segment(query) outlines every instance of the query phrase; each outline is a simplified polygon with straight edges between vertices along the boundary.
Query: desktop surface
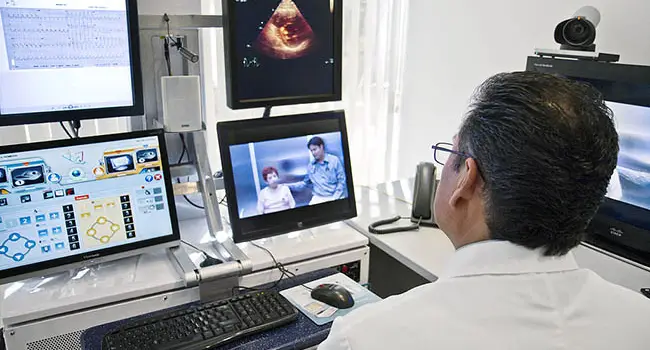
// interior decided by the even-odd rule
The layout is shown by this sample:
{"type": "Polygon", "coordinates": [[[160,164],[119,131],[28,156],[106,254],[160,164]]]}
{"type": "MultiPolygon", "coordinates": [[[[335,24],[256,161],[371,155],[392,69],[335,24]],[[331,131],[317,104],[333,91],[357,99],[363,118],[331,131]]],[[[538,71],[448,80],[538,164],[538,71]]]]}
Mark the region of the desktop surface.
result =
{"type": "MultiPolygon", "coordinates": [[[[325,340],[329,332],[331,324],[319,326],[314,323],[305,315],[299,313],[296,321],[285,326],[249,336],[245,338],[228,343],[218,348],[223,350],[246,349],[266,349],[285,350],[307,348],[314,346],[325,340]]],[[[153,313],[91,328],[85,331],[82,337],[82,349],[87,350],[100,350],[104,336],[113,330],[127,323],[146,319],[160,313],[153,313]]],[[[283,290],[311,281],[336,274],[337,270],[329,269],[324,269],[305,274],[292,279],[281,281],[275,290],[283,290]]],[[[194,303],[169,310],[164,310],[160,312],[185,310],[198,304],[194,303]]],[[[269,285],[259,286],[263,289],[269,285]]]]}
{"type": "MultiPolygon", "coordinates": [[[[371,223],[397,215],[409,216],[411,211],[411,205],[406,198],[410,198],[413,191],[413,180],[406,179],[379,186],[377,188],[361,187],[356,188],[358,216],[347,222],[354,228],[368,237],[369,242],[402,264],[429,281],[435,281],[442,272],[446,263],[454,253],[455,249],[448,237],[440,229],[429,227],[422,227],[418,230],[379,235],[370,233],[367,228],[371,223]]],[[[399,221],[396,225],[404,224],[399,221]]]]}
{"type": "Polygon", "coordinates": [[[175,262],[171,260],[167,251],[163,248],[139,255],[114,261],[97,266],[83,268],[45,277],[34,278],[3,285],[4,295],[2,302],[2,322],[5,326],[22,324],[27,322],[72,313],[143,297],[185,288],[186,284],[184,277],[179,273],[175,262]]]}

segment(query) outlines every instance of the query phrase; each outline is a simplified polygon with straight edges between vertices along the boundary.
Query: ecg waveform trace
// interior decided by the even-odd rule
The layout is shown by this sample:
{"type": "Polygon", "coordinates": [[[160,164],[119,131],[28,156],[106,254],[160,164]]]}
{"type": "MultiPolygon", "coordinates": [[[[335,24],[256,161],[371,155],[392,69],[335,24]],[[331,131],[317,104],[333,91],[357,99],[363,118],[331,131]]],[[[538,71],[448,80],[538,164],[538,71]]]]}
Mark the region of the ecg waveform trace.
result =
{"type": "Polygon", "coordinates": [[[126,13],[122,11],[31,9],[4,8],[0,10],[4,27],[4,34],[9,60],[9,69],[14,70],[98,67],[107,67],[130,66],[129,40],[126,13]]]}

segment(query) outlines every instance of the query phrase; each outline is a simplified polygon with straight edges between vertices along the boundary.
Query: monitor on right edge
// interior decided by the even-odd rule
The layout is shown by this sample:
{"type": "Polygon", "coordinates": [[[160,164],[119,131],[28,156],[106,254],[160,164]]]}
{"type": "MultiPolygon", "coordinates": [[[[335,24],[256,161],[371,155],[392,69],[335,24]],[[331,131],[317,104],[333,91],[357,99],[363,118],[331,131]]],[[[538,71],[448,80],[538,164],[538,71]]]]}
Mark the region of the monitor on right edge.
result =
{"type": "Polygon", "coordinates": [[[619,135],[619,154],[617,166],[612,177],[605,199],[588,230],[587,242],[639,263],[650,266],[650,67],[596,62],[532,57],[528,58],[527,70],[556,74],[591,84],[602,93],[607,104],[613,112],[615,124],[619,135]]]}

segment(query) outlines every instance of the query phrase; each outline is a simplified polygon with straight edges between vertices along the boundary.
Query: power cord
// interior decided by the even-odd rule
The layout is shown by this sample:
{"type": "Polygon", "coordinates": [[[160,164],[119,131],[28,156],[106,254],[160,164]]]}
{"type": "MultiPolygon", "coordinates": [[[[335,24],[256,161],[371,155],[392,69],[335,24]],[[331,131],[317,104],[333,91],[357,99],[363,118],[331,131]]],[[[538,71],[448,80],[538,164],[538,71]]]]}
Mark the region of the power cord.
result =
{"type": "Polygon", "coordinates": [[[181,242],[186,245],[198,252],[202,253],[204,256],[204,260],[200,263],[201,267],[205,267],[214,265],[219,264],[223,262],[222,260],[215,258],[204,250],[186,241],[181,239],[181,242]]]}
{"type": "MultiPolygon", "coordinates": [[[[186,143],[185,138],[183,134],[179,133],[179,136],[181,140],[182,144],[182,151],[180,156],[177,162],[177,164],[181,164],[185,155],[188,155],[188,159],[189,157],[189,152],[188,152],[186,143]]],[[[192,200],[191,201],[187,195],[183,195],[183,197],[187,202],[189,204],[195,208],[200,210],[204,210],[206,208],[205,207],[195,203],[192,200]]],[[[180,179],[177,178],[177,183],[181,183],[180,179]]]]}
{"type": "MultiPolygon", "coordinates": [[[[246,287],[239,286],[233,287],[233,296],[235,291],[236,290],[247,290],[251,291],[270,290],[276,288],[282,280],[286,277],[289,279],[293,279],[297,277],[294,273],[285,268],[283,264],[277,261],[277,260],[270,250],[253,242],[250,242],[251,245],[266,252],[271,258],[273,261],[275,269],[276,268],[281,272],[281,276],[274,284],[266,288],[262,289],[246,287]]],[[[314,290],[304,284],[299,285],[309,290],[314,290]]]]}
{"type": "Polygon", "coordinates": [[[59,123],[61,127],[70,139],[74,139],[75,138],[68,130],[63,122],[64,121],[60,121],[59,123]]]}

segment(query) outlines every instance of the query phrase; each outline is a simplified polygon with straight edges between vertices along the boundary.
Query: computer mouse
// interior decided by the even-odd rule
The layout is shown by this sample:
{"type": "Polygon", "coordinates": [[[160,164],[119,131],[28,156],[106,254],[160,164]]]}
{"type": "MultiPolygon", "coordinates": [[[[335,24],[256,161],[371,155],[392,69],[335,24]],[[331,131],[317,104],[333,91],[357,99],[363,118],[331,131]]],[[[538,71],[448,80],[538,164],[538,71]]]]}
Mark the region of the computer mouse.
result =
{"type": "Polygon", "coordinates": [[[354,300],[350,292],[343,287],[339,285],[335,284],[322,284],[311,290],[311,297],[316,300],[324,303],[333,307],[340,309],[346,309],[350,308],[354,306],[354,300]]]}
{"type": "Polygon", "coordinates": [[[223,261],[219,259],[211,257],[212,256],[206,256],[204,260],[200,263],[200,267],[203,268],[216,265],[223,263],[223,261]]]}

